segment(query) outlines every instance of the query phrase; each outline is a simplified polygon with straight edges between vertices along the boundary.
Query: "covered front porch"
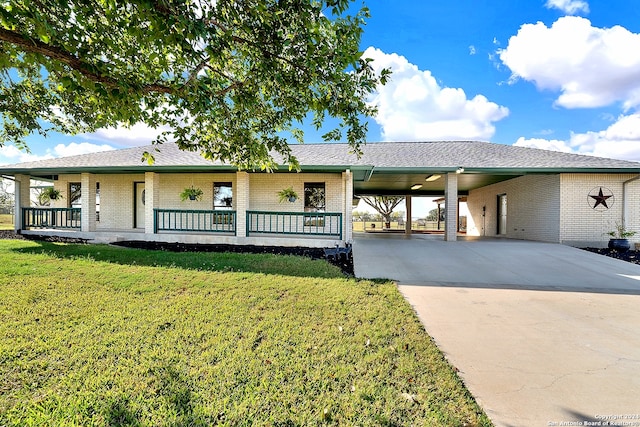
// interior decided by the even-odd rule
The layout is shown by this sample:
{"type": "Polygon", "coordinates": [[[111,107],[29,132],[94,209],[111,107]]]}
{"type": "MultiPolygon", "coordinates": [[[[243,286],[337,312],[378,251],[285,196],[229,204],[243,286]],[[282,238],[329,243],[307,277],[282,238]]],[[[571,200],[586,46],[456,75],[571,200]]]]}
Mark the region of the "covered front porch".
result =
{"type": "Polygon", "coordinates": [[[106,243],[125,240],[141,240],[163,242],[248,245],[326,247],[343,246],[351,240],[350,218],[352,194],[352,184],[350,172],[326,174],[296,174],[297,185],[304,189],[308,181],[327,181],[327,200],[322,202],[322,209],[307,210],[303,200],[296,203],[277,203],[277,190],[294,182],[289,174],[254,174],[242,171],[225,173],[187,174],[147,172],[143,174],[127,175],[83,173],[53,177],[55,187],[61,189],[65,199],[55,201],[52,206],[31,206],[31,175],[16,175],[16,215],[15,230],[23,234],[67,237],[106,243]],[[193,184],[205,189],[204,200],[180,202],[177,196],[181,188],[193,184]],[[220,208],[215,204],[216,182],[223,182],[234,190],[227,206],[220,208]],[[71,201],[71,186],[80,190],[80,197],[71,201]]]}

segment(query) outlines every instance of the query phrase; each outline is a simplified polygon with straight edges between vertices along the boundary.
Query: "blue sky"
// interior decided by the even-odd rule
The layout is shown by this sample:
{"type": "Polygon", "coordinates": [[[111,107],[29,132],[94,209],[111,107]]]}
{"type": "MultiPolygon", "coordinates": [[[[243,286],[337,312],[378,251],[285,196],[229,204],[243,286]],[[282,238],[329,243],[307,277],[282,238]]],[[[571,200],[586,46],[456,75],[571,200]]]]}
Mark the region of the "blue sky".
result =
{"type": "MultiPolygon", "coordinates": [[[[378,68],[387,67],[393,70],[392,81],[371,97],[379,108],[379,115],[370,121],[369,141],[481,140],[640,161],[640,5],[630,0],[525,0],[521,1],[485,0],[432,1],[418,0],[367,0],[371,13],[362,40],[362,49],[378,68]]],[[[93,134],[75,136],[55,135],[47,139],[29,138],[31,154],[24,153],[11,146],[0,147],[0,164],[147,144],[156,133],[140,125],[132,129],[105,129],[93,134]]],[[[307,142],[320,141],[318,133],[307,131],[307,142]]]]}

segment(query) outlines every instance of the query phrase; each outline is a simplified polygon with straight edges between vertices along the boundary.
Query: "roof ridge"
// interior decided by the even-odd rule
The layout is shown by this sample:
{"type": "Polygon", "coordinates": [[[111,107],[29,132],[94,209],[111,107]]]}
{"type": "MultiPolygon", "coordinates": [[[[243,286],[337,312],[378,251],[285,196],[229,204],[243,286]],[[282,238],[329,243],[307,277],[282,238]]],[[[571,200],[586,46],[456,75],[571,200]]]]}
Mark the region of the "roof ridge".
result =
{"type": "MultiPolygon", "coordinates": [[[[582,158],[598,159],[603,160],[610,160],[620,162],[625,162],[633,164],[640,164],[638,161],[622,159],[618,159],[610,157],[606,157],[598,156],[590,154],[551,150],[537,147],[533,147],[516,145],[508,145],[506,146],[517,148],[515,149],[528,150],[542,152],[549,154],[571,156],[582,158]]],[[[495,144],[498,145],[504,145],[502,144],[495,144]]]]}

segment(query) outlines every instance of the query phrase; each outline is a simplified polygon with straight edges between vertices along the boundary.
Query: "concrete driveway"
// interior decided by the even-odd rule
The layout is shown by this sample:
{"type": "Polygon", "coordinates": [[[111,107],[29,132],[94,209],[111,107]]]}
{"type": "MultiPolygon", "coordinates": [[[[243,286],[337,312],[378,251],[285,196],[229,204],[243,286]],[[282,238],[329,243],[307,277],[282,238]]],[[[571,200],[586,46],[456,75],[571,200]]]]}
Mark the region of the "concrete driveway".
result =
{"type": "Polygon", "coordinates": [[[607,425],[640,426],[640,266],[561,245],[498,239],[465,240],[445,243],[440,236],[415,235],[408,238],[402,235],[358,234],[353,245],[356,276],[364,278],[389,278],[397,281],[401,291],[447,358],[459,371],[464,382],[496,426],[607,425]]]}

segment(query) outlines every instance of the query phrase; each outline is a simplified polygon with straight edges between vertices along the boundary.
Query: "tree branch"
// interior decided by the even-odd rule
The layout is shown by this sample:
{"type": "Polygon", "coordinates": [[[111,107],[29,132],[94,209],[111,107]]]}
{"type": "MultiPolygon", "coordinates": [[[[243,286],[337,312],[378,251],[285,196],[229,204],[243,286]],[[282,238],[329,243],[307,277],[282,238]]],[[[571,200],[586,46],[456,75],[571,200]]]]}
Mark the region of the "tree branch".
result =
{"type": "MultiPolygon", "coordinates": [[[[32,39],[22,34],[2,28],[0,28],[0,41],[7,42],[18,46],[27,52],[40,54],[62,63],[79,72],[88,79],[97,83],[100,83],[108,87],[121,87],[117,80],[112,77],[103,75],[95,71],[92,66],[86,63],[72,53],[58,47],[47,44],[41,41],[32,39]]],[[[156,83],[144,85],[140,88],[143,92],[175,93],[177,89],[156,83]]],[[[106,62],[102,64],[108,65],[106,62]]]]}
{"type": "Polygon", "coordinates": [[[192,83],[193,80],[195,80],[199,72],[203,70],[204,68],[208,66],[208,62],[209,62],[211,58],[207,57],[203,59],[193,71],[187,80],[182,86],[181,89],[185,88],[187,86],[192,83]]]}
{"type": "MultiPolygon", "coordinates": [[[[248,45],[262,52],[264,56],[282,61],[307,74],[308,69],[293,61],[287,58],[267,50],[264,45],[234,34],[230,34],[231,40],[235,42],[248,45]]],[[[161,14],[185,18],[175,12],[175,11],[158,1],[154,1],[153,4],[156,11],[161,14]]],[[[226,33],[230,33],[228,27],[219,21],[213,18],[203,19],[200,22],[218,28],[226,33]]]]}
{"type": "MultiPolygon", "coordinates": [[[[304,73],[308,72],[308,68],[304,67],[297,63],[287,58],[269,51],[265,49],[264,45],[260,44],[239,36],[235,35],[231,35],[232,40],[236,42],[242,43],[250,46],[262,52],[264,56],[282,61],[290,65],[300,71],[304,72],[304,73]]],[[[220,29],[224,32],[228,32],[227,27],[222,24],[218,21],[213,19],[208,19],[203,21],[206,25],[207,24],[211,25],[220,29]]]]}
{"type": "Polygon", "coordinates": [[[229,86],[215,93],[219,96],[226,95],[230,91],[238,88],[244,85],[246,81],[235,80],[224,73],[212,67],[211,65],[207,64],[206,67],[213,72],[219,75],[232,82],[229,86]]]}

